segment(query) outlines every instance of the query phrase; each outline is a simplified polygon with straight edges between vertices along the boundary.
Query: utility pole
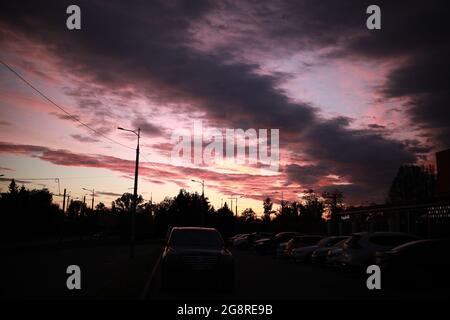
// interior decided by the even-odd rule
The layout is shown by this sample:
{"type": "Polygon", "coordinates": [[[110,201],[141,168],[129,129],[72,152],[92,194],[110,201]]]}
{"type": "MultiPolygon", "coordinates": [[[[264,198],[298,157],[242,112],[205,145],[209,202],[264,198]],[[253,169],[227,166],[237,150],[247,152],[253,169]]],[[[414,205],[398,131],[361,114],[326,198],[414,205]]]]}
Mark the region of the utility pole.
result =
{"type": "Polygon", "coordinates": [[[93,212],[94,208],[94,201],[95,195],[95,191],[93,188],[92,190],[87,188],[81,188],[86,191],[92,192],[92,198],[91,209],[93,212]]]}
{"type": "Polygon", "coordinates": [[[239,196],[231,197],[227,198],[231,200],[231,211],[233,211],[233,198],[235,201],[235,214],[237,217],[238,209],[238,199],[242,198],[245,195],[240,195],[242,196],[237,197],[239,196]]]}
{"type": "Polygon", "coordinates": [[[227,198],[231,200],[231,203],[230,208],[233,213],[233,197],[231,197],[227,198]]]}
{"type": "Polygon", "coordinates": [[[63,214],[65,213],[66,197],[66,188],[64,188],[63,199],[63,203],[62,210],[63,214]]]}
{"type": "Polygon", "coordinates": [[[131,235],[131,252],[130,254],[131,258],[134,258],[135,244],[135,222],[136,218],[137,202],[138,179],[139,157],[139,152],[140,152],[139,148],[140,132],[140,128],[138,128],[137,139],[136,157],[135,170],[134,190],[133,199],[133,206],[132,215],[131,220],[132,218],[131,235]]]}
{"type": "Polygon", "coordinates": [[[135,168],[135,175],[134,186],[133,201],[131,213],[131,224],[130,247],[130,257],[134,259],[135,243],[135,220],[137,205],[137,200],[138,178],[139,156],[140,127],[137,131],[126,129],[119,127],[118,128],[119,130],[128,131],[134,133],[137,137],[136,157],[135,168]]]}
{"type": "Polygon", "coordinates": [[[95,192],[93,188],[92,193],[92,202],[91,206],[92,212],[94,209],[94,199],[95,195],[94,197],[95,192]]]}

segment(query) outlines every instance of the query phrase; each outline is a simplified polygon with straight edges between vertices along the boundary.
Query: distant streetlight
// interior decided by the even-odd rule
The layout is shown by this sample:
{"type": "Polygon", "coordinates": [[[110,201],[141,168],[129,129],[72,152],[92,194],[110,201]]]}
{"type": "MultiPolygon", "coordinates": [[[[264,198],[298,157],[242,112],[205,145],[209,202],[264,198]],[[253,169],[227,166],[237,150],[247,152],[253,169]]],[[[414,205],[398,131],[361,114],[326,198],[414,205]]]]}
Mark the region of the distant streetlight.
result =
{"type": "Polygon", "coordinates": [[[131,224],[130,247],[130,258],[134,258],[135,235],[135,219],[137,204],[137,199],[138,179],[139,157],[139,148],[140,132],[140,128],[137,129],[137,131],[128,129],[125,129],[121,127],[118,127],[118,130],[126,131],[134,133],[137,137],[136,157],[135,166],[135,174],[134,187],[133,202],[131,214],[131,224]]]}
{"type": "Polygon", "coordinates": [[[231,211],[233,210],[232,205],[233,207],[233,203],[232,202],[234,198],[235,202],[235,214],[237,217],[238,203],[238,199],[239,199],[245,196],[246,195],[241,195],[238,197],[239,196],[232,197],[232,196],[228,199],[231,199],[231,211]]]}
{"type": "Polygon", "coordinates": [[[94,204],[95,190],[93,189],[82,188],[83,190],[92,192],[92,203],[91,208],[93,212],[94,209],[94,204]]]}
{"type": "Polygon", "coordinates": [[[191,181],[193,182],[200,183],[202,186],[202,196],[204,199],[204,187],[205,183],[204,185],[204,180],[200,181],[192,179],[191,181]]]}
{"type": "Polygon", "coordinates": [[[236,213],[236,217],[237,216],[238,208],[238,199],[239,199],[245,196],[246,195],[242,195],[240,196],[235,198],[236,202],[235,207],[236,211],[235,209],[236,213]]]}

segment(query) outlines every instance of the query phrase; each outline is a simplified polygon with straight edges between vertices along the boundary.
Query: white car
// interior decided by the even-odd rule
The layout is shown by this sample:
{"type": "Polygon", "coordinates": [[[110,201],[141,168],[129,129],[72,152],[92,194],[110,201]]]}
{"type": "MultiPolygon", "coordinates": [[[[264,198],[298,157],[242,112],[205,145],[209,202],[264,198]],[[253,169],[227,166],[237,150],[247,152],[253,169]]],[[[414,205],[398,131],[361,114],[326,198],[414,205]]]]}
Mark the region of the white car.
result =
{"type": "Polygon", "coordinates": [[[292,250],[291,254],[291,258],[296,262],[303,262],[307,261],[311,259],[312,255],[316,250],[321,249],[326,250],[330,248],[340,241],[345,239],[348,237],[340,236],[332,236],[323,239],[313,245],[302,247],[296,248],[292,250]]]}
{"type": "Polygon", "coordinates": [[[375,262],[375,252],[383,252],[391,249],[397,246],[413,241],[417,240],[420,238],[410,234],[398,232],[376,232],[372,233],[366,232],[354,233],[344,244],[342,252],[339,257],[339,262],[341,266],[358,267],[363,267],[375,262]]]}

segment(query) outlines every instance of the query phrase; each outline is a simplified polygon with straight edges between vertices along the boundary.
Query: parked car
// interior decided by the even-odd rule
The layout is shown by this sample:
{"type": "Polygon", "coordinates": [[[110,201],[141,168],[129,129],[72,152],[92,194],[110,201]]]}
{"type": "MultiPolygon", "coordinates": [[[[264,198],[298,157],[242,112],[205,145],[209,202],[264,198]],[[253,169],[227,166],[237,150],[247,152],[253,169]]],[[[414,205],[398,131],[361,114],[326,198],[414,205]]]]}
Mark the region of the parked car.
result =
{"type": "Polygon", "coordinates": [[[342,247],[345,242],[349,237],[347,236],[341,236],[337,237],[333,237],[336,239],[336,242],[330,244],[325,246],[319,247],[313,251],[312,255],[311,256],[311,262],[315,264],[319,264],[323,265],[327,263],[327,257],[330,250],[333,250],[342,247]]]}
{"type": "Polygon", "coordinates": [[[277,234],[276,235],[269,238],[265,238],[255,241],[254,246],[255,250],[256,250],[262,253],[267,253],[276,254],[277,249],[280,244],[289,241],[292,237],[301,235],[297,232],[281,232],[277,234]]]}
{"type": "Polygon", "coordinates": [[[434,287],[441,285],[448,286],[450,278],[448,271],[450,268],[450,259],[448,259],[448,253],[450,249],[450,240],[444,239],[420,240],[407,243],[396,247],[390,250],[376,253],[376,263],[382,269],[383,279],[390,284],[401,284],[428,285],[434,287]]]}
{"type": "Polygon", "coordinates": [[[236,239],[242,236],[242,234],[237,234],[233,236],[228,238],[227,240],[227,244],[229,245],[233,245],[235,239],[236,239]]]}
{"type": "Polygon", "coordinates": [[[191,280],[195,280],[195,285],[204,281],[205,284],[215,284],[220,286],[221,288],[231,290],[234,284],[234,262],[232,254],[225,246],[222,238],[219,232],[213,228],[187,227],[173,227],[163,250],[161,265],[161,279],[164,288],[170,288],[183,285],[191,280]]]}
{"type": "MultiPolygon", "coordinates": [[[[347,239],[347,237],[341,236],[333,236],[327,237],[322,239],[316,243],[312,245],[303,246],[293,249],[290,256],[295,262],[303,262],[312,260],[312,256],[315,251],[321,250],[326,253],[329,248],[333,246],[340,241],[347,239]]],[[[324,257],[324,255],[321,256],[324,257]]]]}
{"type": "Polygon", "coordinates": [[[233,245],[237,247],[242,249],[246,249],[254,247],[256,241],[263,239],[269,238],[273,235],[271,233],[263,232],[254,232],[252,233],[243,235],[235,239],[233,245]]]}
{"type": "Polygon", "coordinates": [[[342,253],[340,256],[340,265],[347,267],[363,267],[367,265],[375,263],[375,254],[377,251],[382,252],[387,251],[397,246],[413,241],[418,240],[418,237],[410,234],[398,232],[376,232],[372,233],[366,232],[354,233],[344,244],[342,253]]]}
{"type": "Polygon", "coordinates": [[[242,234],[233,239],[233,244],[232,242],[233,247],[241,248],[247,246],[248,242],[248,238],[249,234],[242,234]]]}
{"type": "Polygon", "coordinates": [[[347,242],[349,238],[346,239],[341,241],[334,246],[329,249],[326,254],[325,263],[328,266],[340,266],[341,257],[345,243],[347,242]]]}
{"type": "Polygon", "coordinates": [[[276,247],[275,252],[275,256],[276,258],[280,258],[285,257],[286,248],[287,248],[289,242],[290,241],[281,243],[276,247]]]}
{"type": "Polygon", "coordinates": [[[305,235],[303,236],[298,236],[294,237],[288,242],[283,251],[279,253],[278,257],[291,257],[291,254],[294,249],[305,247],[317,244],[317,243],[325,237],[318,235],[305,235]]]}

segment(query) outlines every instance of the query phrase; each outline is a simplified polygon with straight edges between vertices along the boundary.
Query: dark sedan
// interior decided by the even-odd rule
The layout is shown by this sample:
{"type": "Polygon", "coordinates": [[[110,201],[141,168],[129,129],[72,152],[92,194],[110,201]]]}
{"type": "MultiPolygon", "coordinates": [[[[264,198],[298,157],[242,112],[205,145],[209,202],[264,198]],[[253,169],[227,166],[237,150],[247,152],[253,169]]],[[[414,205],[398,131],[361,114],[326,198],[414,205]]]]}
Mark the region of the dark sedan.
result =
{"type": "Polygon", "coordinates": [[[219,232],[213,228],[187,227],[174,227],[170,232],[163,251],[161,268],[162,283],[164,288],[171,288],[183,286],[190,283],[194,286],[211,285],[217,285],[226,290],[232,290],[234,283],[234,263],[232,254],[225,246],[224,242],[219,232]]]}
{"type": "Polygon", "coordinates": [[[410,284],[416,286],[429,286],[434,287],[438,285],[442,285],[446,286],[450,284],[449,270],[450,266],[450,261],[448,258],[448,254],[450,247],[450,240],[431,239],[427,240],[420,240],[407,243],[396,247],[388,251],[376,253],[376,264],[380,266],[385,280],[392,285],[400,285],[410,284]]]}

